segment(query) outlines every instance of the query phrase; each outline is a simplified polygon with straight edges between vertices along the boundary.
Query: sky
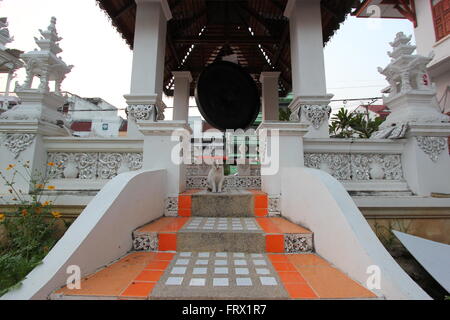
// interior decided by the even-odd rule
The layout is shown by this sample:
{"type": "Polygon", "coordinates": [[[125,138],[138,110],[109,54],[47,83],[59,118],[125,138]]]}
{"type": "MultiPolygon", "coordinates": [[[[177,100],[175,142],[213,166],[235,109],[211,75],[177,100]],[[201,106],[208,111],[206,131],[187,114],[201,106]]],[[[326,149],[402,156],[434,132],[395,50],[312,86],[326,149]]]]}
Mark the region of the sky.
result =
{"type": "MultiPolygon", "coordinates": [[[[121,109],[127,107],[123,95],[129,93],[130,87],[132,52],[120,35],[112,26],[106,15],[96,4],[96,0],[0,0],[0,17],[8,17],[10,33],[16,40],[8,46],[29,52],[37,47],[33,38],[39,36],[39,29],[46,29],[52,16],[56,16],[58,35],[64,39],[59,43],[63,51],[61,56],[66,63],[75,66],[62,85],[63,90],[84,97],[100,97],[121,109]]],[[[386,66],[389,62],[387,52],[391,50],[389,43],[394,39],[397,32],[403,31],[408,35],[413,33],[413,26],[409,21],[393,19],[360,19],[349,16],[325,48],[325,60],[328,92],[335,95],[333,99],[371,98],[381,96],[381,90],[388,85],[383,76],[378,73],[377,68],[386,66]]],[[[347,102],[346,107],[353,108],[365,101],[347,102]]],[[[24,69],[18,72],[16,80],[24,82],[24,69]]],[[[0,76],[0,92],[4,90],[5,77],[0,76]]],[[[192,108],[189,116],[198,116],[199,112],[196,108],[192,108]]],[[[343,106],[342,102],[332,103],[333,109],[343,106]]],[[[166,110],[166,118],[171,119],[172,110],[166,110]]],[[[166,99],[166,104],[170,107],[172,101],[166,99]]],[[[196,104],[192,98],[191,105],[196,104]]]]}

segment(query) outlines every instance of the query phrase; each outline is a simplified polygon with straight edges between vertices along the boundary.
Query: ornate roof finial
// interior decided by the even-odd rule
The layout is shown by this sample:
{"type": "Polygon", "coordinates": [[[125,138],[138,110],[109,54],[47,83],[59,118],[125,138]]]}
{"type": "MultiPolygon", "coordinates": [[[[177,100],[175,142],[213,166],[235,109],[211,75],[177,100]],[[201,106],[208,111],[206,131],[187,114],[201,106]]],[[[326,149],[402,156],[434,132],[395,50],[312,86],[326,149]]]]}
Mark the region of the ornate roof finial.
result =
{"type": "Polygon", "coordinates": [[[388,55],[394,60],[398,58],[403,55],[410,55],[415,51],[416,47],[410,43],[412,39],[412,35],[408,36],[407,36],[402,32],[398,32],[400,33],[397,33],[396,37],[393,42],[390,42],[390,46],[393,48],[393,52],[388,52],[388,55]]]}
{"type": "Polygon", "coordinates": [[[73,66],[68,66],[61,58],[56,55],[63,52],[58,43],[61,39],[58,35],[56,28],[56,18],[52,16],[50,24],[45,31],[39,30],[41,37],[39,38],[34,38],[40,50],[35,50],[21,55],[21,58],[25,61],[27,74],[26,79],[23,85],[16,85],[16,92],[37,91],[44,93],[50,92],[49,83],[51,81],[55,81],[55,89],[53,93],[61,96],[61,84],[65,77],[71,70],[73,66]],[[40,77],[40,84],[38,89],[32,89],[31,85],[34,77],[40,77]]]}
{"type": "Polygon", "coordinates": [[[394,41],[390,43],[394,50],[388,54],[392,59],[389,65],[385,68],[378,68],[378,71],[385,76],[390,85],[390,97],[392,97],[412,91],[429,93],[435,90],[434,86],[431,82],[427,70],[427,65],[433,59],[430,57],[426,57],[419,55],[413,53],[417,47],[410,44],[412,36],[407,36],[402,32],[398,32],[394,41]]]}
{"type": "Polygon", "coordinates": [[[59,37],[56,29],[56,21],[57,21],[56,17],[52,17],[50,23],[50,24],[45,31],[39,30],[41,34],[44,39],[50,40],[54,42],[58,42],[63,39],[59,37]]]}
{"type": "Polygon", "coordinates": [[[409,44],[412,39],[412,35],[408,36],[410,37],[406,36],[403,32],[398,32],[393,42],[390,42],[391,47],[395,48],[403,44],[404,45],[409,44]]]}
{"type": "Polygon", "coordinates": [[[378,68],[379,72],[386,77],[389,87],[383,90],[390,94],[384,97],[384,103],[391,111],[391,113],[380,127],[380,131],[373,135],[373,138],[401,138],[405,136],[409,123],[440,123],[449,121],[449,117],[442,114],[439,108],[436,96],[436,88],[428,73],[427,65],[433,60],[433,55],[427,57],[413,53],[416,48],[411,42],[412,36],[407,36],[401,32],[396,35],[395,40],[389,44],[393,47],[393,52],[388,54],[392,59],[388,66],[384,68],[378,68]]]}
{"type": "Polygon", "coordinates": [[[6,49],[6,44],[10,43],[13,41],[13,37],[11,37],[9,32],[7,19],[5,16],[4,18],[0,18],[0,50],[2,50],[6,49]]]}
{"type": "Polygon", "coordinates": [[[55,54],[58,54],[62,52],[61,48],[59,46],[58,42],[62,40],[58,35],[56,27],[56,21],[57,21],[56,17],[52,17],[49,25],[46,30],[39,29],[40,35],[41,33],[41,38],[39,39],[35,37],[35,41],[41,50],[46,51],[50,51],[55,54]]]}

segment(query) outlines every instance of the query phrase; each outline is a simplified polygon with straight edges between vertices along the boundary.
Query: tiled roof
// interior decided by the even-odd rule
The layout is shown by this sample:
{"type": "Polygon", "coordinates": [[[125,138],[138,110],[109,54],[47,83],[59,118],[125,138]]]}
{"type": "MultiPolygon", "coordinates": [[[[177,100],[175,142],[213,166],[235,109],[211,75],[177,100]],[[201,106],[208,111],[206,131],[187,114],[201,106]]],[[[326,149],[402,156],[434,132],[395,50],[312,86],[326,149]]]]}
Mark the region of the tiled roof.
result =
{"type": "Polygon", "coordinates": [[[73,131],[84,132],[90,132],[92,127],[92,122],[86,121],[81,122],[80,120],[80,122],[76,122],[72,123],[71,128],[73,131]]]}

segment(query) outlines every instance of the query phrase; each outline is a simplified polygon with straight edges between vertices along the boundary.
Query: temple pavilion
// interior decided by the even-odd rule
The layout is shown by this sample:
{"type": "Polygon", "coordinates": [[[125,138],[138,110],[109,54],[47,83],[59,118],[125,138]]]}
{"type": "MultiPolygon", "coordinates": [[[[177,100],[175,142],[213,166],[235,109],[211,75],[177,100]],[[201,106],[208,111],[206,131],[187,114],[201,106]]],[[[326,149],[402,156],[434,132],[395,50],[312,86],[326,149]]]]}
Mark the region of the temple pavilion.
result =
{"type": "MultiPolygon", "coordinates": [[[[61,92],[61,82],[72,69],[57,56],[61,51],[55,17],[36,42],[40,49],[21,55],[28,67],[26,81],[14,90],[24,103],[0,115],[0,132],[5,133],[5,143],[0,144],[1,164],[31,159],[30,167],[50,176],[55,195],[61,195],[56,205],[81,208],[81,213],[40,265],[29,274],[21,287],[6,294],[2,299],[381,299],[429,299],[428,294],[399,266],[379,240],[366,218],[391,220],[399,216],[415,221],[416,228],[443,238],[448,222],[450,167],[447,140],[450,130],[449,118],[439,110],[435,86],[430,79],[426,65],[434,58],[417,53],[411,37],[399,32],[390,44],[390,64],[377,70],[387,78],[384,104],[392,111],[372,139],[331,139],[329,133],[330,101],[333,95],[327,91],[324,58],[324,48],[351,12],[359,12],[369,1],[335,0],[96,0],[133,52],[130,91],[124,93],[127,105],[128,127],[127,137],[90,139],[73,137],[58,109],[65,99],[61,92]],[[188,122],[189,98],[199,94],[199,83],[205,70],[224,62],[239,66],[255,86],[262,113],[258,127],[252,134],[258,138],[258,163],[238,162],[237,174],[225,176],[219,163],[186,163],[185,141],[191,142],[193,131],[188,122]],[[279,120],[279,100],[292,95],[289,119],[279,120]],[[166,120],[163,94],[174,97],[173,120],[166,120]],[[33,89],[30,84],[35,76],[40,78],[39,88],[33,89]],[[36,56],[51,62],[34,65],[36,56]],[[49,88],[48,81],[56,81],[55,91],[49,88]]],[[[233,94],[235,82],[231,79],[221,87],[233,94]]],[[[228,112],[226,96],[223,104],[216,108],[217,113],[228,112]]],[[[28,193],[34,189],[28,182],[20,186],[28,193]]],[[[244,114],[245,106],[233,115],[237,120],[244,114]]],[[[400,1],[407,16],[406,1],[400,1]]]]}

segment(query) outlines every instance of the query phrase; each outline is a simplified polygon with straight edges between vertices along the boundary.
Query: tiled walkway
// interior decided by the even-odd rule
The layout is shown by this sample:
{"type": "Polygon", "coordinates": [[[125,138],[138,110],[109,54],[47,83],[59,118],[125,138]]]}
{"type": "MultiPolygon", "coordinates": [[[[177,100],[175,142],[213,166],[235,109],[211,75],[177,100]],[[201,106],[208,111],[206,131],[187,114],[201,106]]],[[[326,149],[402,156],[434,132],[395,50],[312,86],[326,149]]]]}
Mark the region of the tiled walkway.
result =
{"type": "Polygon", "coordinates": [[[347,299],[376,298],[375,295],[348,277],[315,254],[295,254],[291,255],[230,253],[222,252],[182,252],[177,254],[173,253],[133,253],[81,282],[81,290],[71,290],[64,288],[53,294],[52,299],[212,299],[347,299]]]}
{"type": "Polygon", "coordinates": [[[171,298],[204,299],[214,297],[219,299],[234,298],[247,298],[262,299],[270,297],[274,299],[279,298],[287,298],[286,293],[275,270],[268,260],[266,255],[260,254],[233,253],[221,252],[202,252],[198,253],[184,252],[177,255],[158,285],[151,294],[152,298],[171,298]]]}

